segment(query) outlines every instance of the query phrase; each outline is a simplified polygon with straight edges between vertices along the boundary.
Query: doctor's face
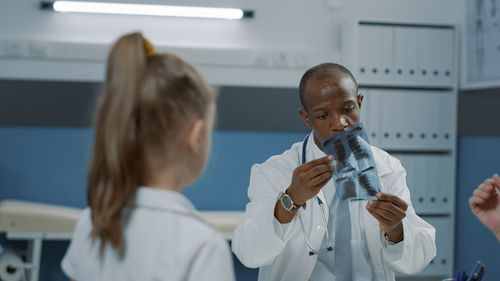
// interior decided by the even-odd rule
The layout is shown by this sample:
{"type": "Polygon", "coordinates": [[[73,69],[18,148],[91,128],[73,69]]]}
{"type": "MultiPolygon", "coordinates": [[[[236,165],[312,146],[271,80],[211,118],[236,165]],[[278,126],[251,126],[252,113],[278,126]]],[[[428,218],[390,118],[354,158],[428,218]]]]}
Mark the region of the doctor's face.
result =
{"type": "Polygon", "coordinates": [[[363,95],[357,95],[357,87],[354,81],[347,75],[343,73],[336,73],[333,77],[317,78],[311,77],[307,82],[304,92],[304,104],[307,108],[298,110],[300,114],[309,128],[313,129],[315,137],[315,141],[320,147],[319,141],[335,134],[359,122],[360,118],[360,111],[363,95]]]}

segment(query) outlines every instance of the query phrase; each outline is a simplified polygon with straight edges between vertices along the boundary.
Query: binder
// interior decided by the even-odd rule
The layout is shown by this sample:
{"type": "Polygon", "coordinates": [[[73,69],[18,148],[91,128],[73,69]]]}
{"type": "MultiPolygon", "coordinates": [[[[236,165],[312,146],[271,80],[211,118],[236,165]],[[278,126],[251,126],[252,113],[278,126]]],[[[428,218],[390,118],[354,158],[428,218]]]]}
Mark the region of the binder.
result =
{"type": "Polygon", "coordinates": [[[437,250],[436,269],[436,273],[445,276],[452,276],[453,264],[453,240],[449,237],[453,237],[452,218],[450,217],[437,217],[432,219],[432,223],[436,229],[436,242],[437,250]]]}
{"type": "Polygon", "coordinates": [[[453,93],[450,91],[440,92],[440,115],[439,120],[440,126],[440,130],[439,139],[440,137],[439,147],[443,149],[452,149],[454,144],[454,139],[452,134],[453,128],[453,119],[457,117],[454,114],[454,110],[453,93]]]}
{"type": "Polygon", "coordinates": [[[394,42],[393,47],[394,49],[392,78],[394,82],[405,82],[405,78],[408,72],[408,65],[406,61],[408,55],[406,47],[406,43],[405,40],[407,35],[405,30],[408,28],[400,27],[393,27],[393,40],[394,42]]]}
{"type": "Polygon", "coordinates": [[[384,90],[380,92],[381,99],[381,109],[380,113],[381,119],[381,123],[380,125],[382,137],[382,146],[387,149],[394,149],[395,147],[393,139],[394,137],[394,132],[393,132],[395,124],[394,119],[398,119],[399,115],[399,110],[394,107],[399,107],[394,100],[396,97],[391,90],[384,89],[384,90]]]}
{"type": "Polygon", "coordinates": [[[434,213],[438,212],[439,208],[438,199],[441,186],[440,176],[439,157],[438,155],[427,155],[429,156],[422,156],[425,157],[424,162],[426,162],[426,168],[427,172],[426,175],[427,179],[425,199],[425,209],[427,213],[434,213]]]}
{"type": "Polygon", "coordinates": [[[453,60],[455,52],[454,43],[454,30],[450,28],[445,28],[443,29],[437,30],[436,46],[439,48],[439,60],[440,68],[439,70],[441,75],[440,83],[444,86],[449,86],[454,87],[453,83],[454,73],[453,74],[454,67],[453,60]]]}
{"type": "Polygon", "coordinates": [[[381,118],[380,114],[381,112],[380,108],[381,102],[381,96],[378,90],[371,89],[366,92],[366,95],[368,98],[366,106],[368,107],[368,118],[367,123],[370,123],[369,127],[368,136],[371,144],[375,146],[382,146],[382,135],[380,131],[380,126],[381,118]]]}
{"type": "MultiPolygon", "coordinates": [[[[410,117],[414,124],[412,127],[413,131],[410,136],[411,142],[414,148],[426,148],[427,129],[428,123],[430,120],[429,116],[427,116],[427,110],[426,106],[428,106],[428,95],[423,91],[411,91],[409,93],[411,102],[410,113],[411,111],[410,117]]],[[[435,119],[434,122],[438,122],[435,119]]]]}
{"type": "Polygon", "coordinates": [[[377,65],[379,69],[377,76],[379,81],[392,82],[393,66],[393,27],[387,26],[379,26],[376,28],[377,46],[376,51],[378,52],[374,54],[377,58],[377,65]]]}
{"type": "Polygon", "coordinates": [[[417,75],[417,82],[429,84],[430,80],[429,78],[431,70],[432,60],[431,56],[433,49],[432,44],[433,46],[434,42],[432,42],[431,33],[429,28],[419,28],[417,32],[418,42],[418,51],[417,55],[418,61],[417,70],[418,68],[417,75]]]}
{"type": "Polygon", "coordinates": [[[417,76],[418,48],[418,28],[410,27],[399,27],[395,29],[395,36],[397,41],[396,46],[397,53],[395,55],[397,60],[401,62],[397,64],[403,66],[402,77],[402,81],[406,84],[413,84],[418,81],[416,78],[417,76]]]}
{"type": "Polygon", "coordinates": [[[364,25],[360,25],[358,35],[358,68],[359,82],[364,83],[369,83],[376,80],[377,75],[378,71],[377,61],[380,55],[377,54],[377,43],[379,40],[376,36],[378,27],[374,26],[364,25]]]}
{"type": "Polygon", "coordinates": [[[390,129],[392,143],[396,149],[410,149],[412,148],[408,140],[408,135],[411,131],[409,130],[411,122],[407,121],[415,119],[408,119],[408,108],[412,106],[408,99],[407,90],[391,90],[391,97],[388,97],[392,100],[388,104],[388,112],[393,111],[394,113],[390,121],[391,131],[390,129]]]}
{"type": "Polygon", "coordinates": [[[441,113],[440,109],[441,105],[441,93],[436,91],[433,91],[426,93],[427,97],[425,100],[427,104],[426,109],[428,111],[426,115],[427,119],[426,133],[427,137],[424,141],[426,148],[432,149],[439,148],[440,140],[439,133],[440,135],[440,123],[441,113]]]}
{"type": "Polygon", "coordinates": [[[429,39],[430,51],[428,55],[430,59],[430,62],[428,72],[428,85],[442,86],[446,83],[443,83],[444,72],[442,71],[444,50],[441,44],[443,39],[441,37],[443,28],[428,28],[427,31],[429,39]]]}
{"type": "Polygon", "coordinates": [[[454,171],[454,164],[453,159],[451,155],[446,154],[440,157],[440,187],[438,195],[438,202],[440,207],[439,212],[443,214],[451,214],[453,210],[452,209],[452,201],[455,196],[455,188],[453,179],[454,171]]]}

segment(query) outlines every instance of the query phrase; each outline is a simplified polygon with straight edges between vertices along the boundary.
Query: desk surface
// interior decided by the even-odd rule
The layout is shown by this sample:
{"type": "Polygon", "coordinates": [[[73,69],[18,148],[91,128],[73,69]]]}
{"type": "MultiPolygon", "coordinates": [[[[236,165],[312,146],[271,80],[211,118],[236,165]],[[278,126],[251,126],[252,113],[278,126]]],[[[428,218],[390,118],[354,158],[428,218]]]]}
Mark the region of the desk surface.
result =
{"type": "MultiPolygon", "coordinates": [[[[81,214],[82,209],[64,206],[33,202],[16,200],[4,200],[0,202],[0,232],[16,233],[18,234],[13,236],[31,236],[28,234],[32,231],[32,235],[37,237],[41,235],[46,238],[51,239],[51,237],[63,239],[68,238],[68,233],[72,233],[81,214]],[[63,235],[58,235],[58,233],[66,233],[63,235]]],[[[226,238],[230,239],[233,232],[237,225],[240,218],[244,213],[240,211],[208,211],[200,213],[207,221],[215,226],[226,238]]]]}

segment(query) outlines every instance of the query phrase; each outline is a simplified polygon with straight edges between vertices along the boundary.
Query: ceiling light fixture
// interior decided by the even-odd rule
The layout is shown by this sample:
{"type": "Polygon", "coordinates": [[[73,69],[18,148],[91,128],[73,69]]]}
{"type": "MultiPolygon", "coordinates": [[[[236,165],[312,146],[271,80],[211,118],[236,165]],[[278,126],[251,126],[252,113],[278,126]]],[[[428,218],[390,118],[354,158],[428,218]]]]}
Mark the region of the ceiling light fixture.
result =
{"type": "Polygon", "coordinates": [[[198,18],[218,19],[239,20],[246,18],[252,18],[254,14],[253,11],[231,8],[220,8],[204,7],[182,6],[158,5],[102,2],[65,1],[59,1],[49,2],[41,1],[41,9],[52,9],[58,12],[90,13],[105,14],[136,15],[159,16],[181,17],[198,18]]]}

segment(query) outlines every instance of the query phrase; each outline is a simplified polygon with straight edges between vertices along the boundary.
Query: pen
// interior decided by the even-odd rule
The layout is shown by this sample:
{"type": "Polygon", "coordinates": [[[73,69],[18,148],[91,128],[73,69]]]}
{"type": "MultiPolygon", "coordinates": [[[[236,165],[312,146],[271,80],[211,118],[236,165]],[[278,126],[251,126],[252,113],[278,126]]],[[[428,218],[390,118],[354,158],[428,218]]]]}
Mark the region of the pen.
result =
{"type": "Polygon", "coordinates": [[[479,281],[482,279],[484,273],[485,265],[482,265],[480,270],[478,274],[478,276],[476,280],[479,281]]]}
{"type": "Polygon", "coordinates": [[[469,275],[469,279],[468,277],[467,281],[473,281],[474,275],[477,271],[481,265],[482,264],[478,261],[475,265],[471,271],[469,275]]]}

